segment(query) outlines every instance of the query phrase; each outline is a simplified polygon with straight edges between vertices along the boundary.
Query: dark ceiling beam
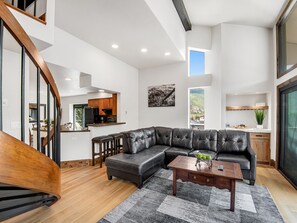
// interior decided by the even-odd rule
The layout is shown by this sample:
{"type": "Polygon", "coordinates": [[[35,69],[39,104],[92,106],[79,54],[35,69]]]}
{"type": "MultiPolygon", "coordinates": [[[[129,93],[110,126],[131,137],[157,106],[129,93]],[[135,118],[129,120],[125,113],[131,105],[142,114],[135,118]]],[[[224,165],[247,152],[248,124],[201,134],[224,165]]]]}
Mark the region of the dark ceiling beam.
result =
{"type": "Polygon", "coordinates": [[[179,16],[185,30],[186,31],[188,31],[192,29],[192,25],[188,16],[185,6],[183,2],[183,0],[172,0],[173,3],[179,16]]]}

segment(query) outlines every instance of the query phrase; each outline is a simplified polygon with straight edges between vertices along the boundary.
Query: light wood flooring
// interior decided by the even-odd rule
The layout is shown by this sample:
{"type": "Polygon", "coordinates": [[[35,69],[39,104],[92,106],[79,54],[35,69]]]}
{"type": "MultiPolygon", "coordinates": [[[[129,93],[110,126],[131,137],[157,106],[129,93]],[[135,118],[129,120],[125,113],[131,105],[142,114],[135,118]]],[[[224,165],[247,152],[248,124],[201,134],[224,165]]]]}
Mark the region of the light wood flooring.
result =
{"type": "MultiPolygon", "coordinates": [[[[107,179],[105,165],[101,169],[97,167],[86,167],[62,169],[62,199],[50,207],[43,207],[5,221],[12,223],[19,222],[26,223],[43,222],[66,223],[70,222],[95,223],[111,210],[123,201],[137,189],[135,185],[126,181],[115,179],[108,181],[107,179]]],[[[297,192],[285,179],[278,171],[271,167],[262,166],[257,168],[257,179],[256,183],[268,187],[280,211],[286,222],[297,222],[297,192]]]]}

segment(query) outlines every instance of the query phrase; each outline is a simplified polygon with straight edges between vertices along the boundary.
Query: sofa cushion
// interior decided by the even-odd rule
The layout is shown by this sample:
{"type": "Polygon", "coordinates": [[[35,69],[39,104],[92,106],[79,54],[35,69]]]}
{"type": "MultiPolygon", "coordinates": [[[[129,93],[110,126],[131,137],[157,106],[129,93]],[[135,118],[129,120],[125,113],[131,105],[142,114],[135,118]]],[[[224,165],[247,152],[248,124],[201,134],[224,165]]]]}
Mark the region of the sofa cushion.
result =
{"type": "Polygon", "coordinates": [[[188,156],[188,152],[189,154],[190,150],[188,150],[182,148],[172,147],[168,149],[165,152],[166,156],[172,156],[177,157],[179,155],[188,156]]]}
{"type": "Polygon", "coordinates": [[[124,153],[134,154],[146,149],[146,145],[144,135],[144,133],[142,129],[138,130],[137,130],[126,132],[123,133],[124,137],[124,153]]]}
{"type": "Polygon", "coordinates": [[[220,130],[218,133],[218,152],[221,153],[221,152],[228,153],[240,153],[244,152],[247,148],[248,144],[248,133],[242,131],[224,130],[220,130]]]}
{"type": "Polygon", "coordinates": [[[143,130],[144,134],[145,144],[146,148],[149,148],[155,145],[156,143],[156,138],[155,129],[152,127],[148,128],[144,128],[143,130]]]}
{"type": "Polygon", "coordinates": [[[171,146],[172,136],[172,130],[171,128],[161,127],[155,127],[156,137],[156,144],[161,145],[171,146]]]}
{"type": "Polygon", "coordinates": [[[192,147],[193,130],[189,129],[176,128],[173,130],[172,139],[172,145],[173,147],[177,147],[185,149],[191,149],[192,147]]]}
{"type": "Polygon", "coordinates": [[[196,155],[199,151],[200,152],[204,154],[210,155],[212,158],[212,159],[216,158],[216,154],[218,153],[208,150],[196,150],[191,152],[187,155],[191,157],[196,157],[196,155]]]}
{"type": "Polygon", "coordinates": [[[217,131],[215,130],[193,130],[193,149],[198,150],[207,150],[215,152],[217,151],[217,131]]]}
{"type": "Polygon", "coordinates": [[[246,170],[250,170],[250,162],[245,155],[241,154],[242,155],[237,154],[223,153],[217,155],[217,160],[222,161],[237,163],[239,163],[241,168],[241,169],[246,170]]]}
{"type": "Polygon", "coordinates": [[[147,171],[148,170],[161,163],[164,163],[165,155],[164,151],[168,149],[170,147],[166,146],[155,145],[149,149],[146,149],[138,153],[134,154],[128,154],[122,153],[106,158],[106,166],[109,168],[120,170],[124,172],[129,173],[136,175],[141,175],[147,171]]]}

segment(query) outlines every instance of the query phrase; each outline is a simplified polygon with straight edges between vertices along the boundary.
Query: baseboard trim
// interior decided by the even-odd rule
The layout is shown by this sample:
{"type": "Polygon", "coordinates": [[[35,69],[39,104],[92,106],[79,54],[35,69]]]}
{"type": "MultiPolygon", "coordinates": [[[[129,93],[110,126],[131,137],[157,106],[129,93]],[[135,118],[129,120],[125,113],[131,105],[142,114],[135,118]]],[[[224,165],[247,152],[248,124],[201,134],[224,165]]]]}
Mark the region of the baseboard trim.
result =
{"type": "Polygon", "coordinates": [[[275,168],[276,168],[276,164],[275,160],[271,159],[270,162],[270,166],[274,167],[275,168]]]}
{"type": "Polygon", "coordinates": [[[62,161],[61,164],[61,168],[67,168],[78,167],[91,166],[91,159],[84,159],[82,160],[78,160],[62,161]]]}

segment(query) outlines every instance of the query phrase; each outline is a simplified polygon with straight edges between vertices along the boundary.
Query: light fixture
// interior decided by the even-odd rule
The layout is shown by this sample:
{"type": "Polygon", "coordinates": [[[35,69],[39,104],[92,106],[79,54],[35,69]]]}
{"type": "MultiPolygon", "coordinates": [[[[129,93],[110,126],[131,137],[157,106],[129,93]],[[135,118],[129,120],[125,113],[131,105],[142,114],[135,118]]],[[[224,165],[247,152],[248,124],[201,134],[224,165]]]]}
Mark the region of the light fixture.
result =
{"type": "Polygon", "coordinates": [[[148,50],[149,49],[143,48],[142,47],[141,52],[146,53],[148,50]]]}
{"type": "Polygon", "coordinates": [[[112,44],[112,48],[116,49],[119,48],[119,45],[115,44],[112,44]]]}
{"type": "Polygon", "coordinates": [[[102,93],[106,92],[102,89],[98,90],[98,92],[102,93]]]}
{"type": "Polygon", "coordinates": [[[165,52],[164,56],[165,55],[166,56],[170,56],[172,54],[169,52],[165,52]]]}
{"type": "Polygon", "coordinates": [[[66,81],[71,81],[73,79],[69,78],[65,78],[66,81]]]}

